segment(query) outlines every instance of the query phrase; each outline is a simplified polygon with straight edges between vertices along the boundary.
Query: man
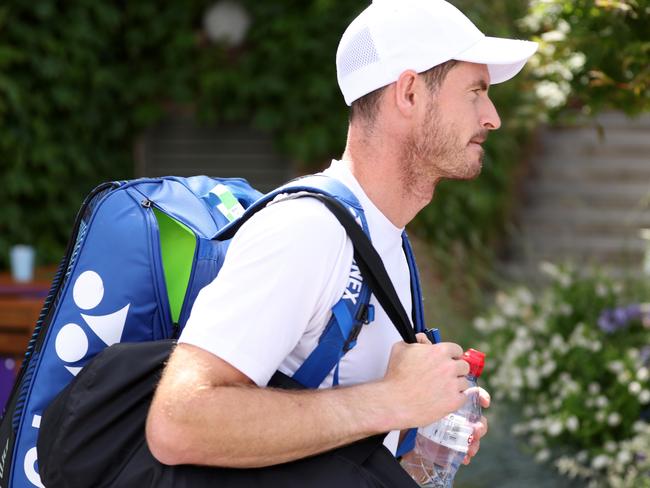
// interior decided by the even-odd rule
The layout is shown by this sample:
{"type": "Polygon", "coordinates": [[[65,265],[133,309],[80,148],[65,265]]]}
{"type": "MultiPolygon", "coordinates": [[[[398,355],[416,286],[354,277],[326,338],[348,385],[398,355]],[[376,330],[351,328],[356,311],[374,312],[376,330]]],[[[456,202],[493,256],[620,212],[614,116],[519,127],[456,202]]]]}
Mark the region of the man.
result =
{"type": "MultiPolygon", "coordinates": [[[[319,201],[304,198],[272,204],[256,215],[235,235],[219,277],[201,292],[160,383],[147,421],[147,437],[152,454],[164,464],[190,464],[244,468],[268,466],[304,458],[378,434],[426,425],[459,408],[465,400],[467,364],[461,360],[462,348],[449,342],[433,345],[421,334],[418,344],[405,345],[374,297],[375,321],[362,329],[357,346],[345,355],[339,365],[340,387],[332,388],[332,374],[318,390],[292,391],[264,388],[276,369],[291,376],[316,345],[334,306],[344,291],[353,255],[352,245],[339,223],[319,201]]],[[[406,311],[411,311],[410,278],[401,240],[402,229],[432,199],[437,183],[444,178],[469,179],[479,175],[486,135],[500,126],[500,119],[488,95],[488,86],[514,77],[537,48],[535,43],[485,37],[461,12],[443,0],[379,0],[362,12],[344,32],[337,54],[338,83],[351,112],[347,145],[341,161],[335,161],[325,173],[343,182],[359,199],[367,216],[373,243],[381,256],[406,311]]],[[[477,430],[469,455],[473,457],[488,426],[484,420],[477,430]]],[[[490,398],[484,391],[481,402],[487,407],[490,398]]]]}

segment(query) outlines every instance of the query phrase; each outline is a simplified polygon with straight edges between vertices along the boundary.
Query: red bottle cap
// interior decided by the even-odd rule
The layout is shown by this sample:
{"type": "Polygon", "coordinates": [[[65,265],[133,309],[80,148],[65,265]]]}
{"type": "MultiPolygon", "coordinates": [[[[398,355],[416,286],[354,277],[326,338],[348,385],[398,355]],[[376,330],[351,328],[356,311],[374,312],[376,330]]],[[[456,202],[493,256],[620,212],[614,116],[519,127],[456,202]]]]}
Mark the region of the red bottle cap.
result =
{"type": "Polygon", "coordinates": [[[470,349],[465,351],[463,355],[463,359],[470,365],[470,375],[478,378],[482,373],[484,367],[485,361],[485,353],[479,351],[474,349],[470,349]]]}

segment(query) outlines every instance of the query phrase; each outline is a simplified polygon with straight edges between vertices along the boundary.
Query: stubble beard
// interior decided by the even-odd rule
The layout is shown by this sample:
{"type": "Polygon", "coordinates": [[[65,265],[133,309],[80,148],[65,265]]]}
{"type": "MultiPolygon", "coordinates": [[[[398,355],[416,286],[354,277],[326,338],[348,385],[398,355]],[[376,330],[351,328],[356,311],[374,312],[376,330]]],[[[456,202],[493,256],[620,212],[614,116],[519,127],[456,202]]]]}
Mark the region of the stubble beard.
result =
{"type": "MultiPolygon", "coordinates": [[[[436,104],[432,102],[428,110],[429,115],[418,131],[413,133],[404,141],[401,152],[402,172],[402,182],[405,189],[418,195],[427,195],[431,198],[436,183],[441,179],[453,179],[468,180],[477,177],[481,170],[484,152],[481,147],[478,161],[474,161],[475,155],[470,157],[467,153],[467,142],[459,139],[460,131],[452,124],[445,126],[441,123],[441,118],[436,104]]],[[[479,133],[475,136],[485,136],[487,131],[479,133]]]]}

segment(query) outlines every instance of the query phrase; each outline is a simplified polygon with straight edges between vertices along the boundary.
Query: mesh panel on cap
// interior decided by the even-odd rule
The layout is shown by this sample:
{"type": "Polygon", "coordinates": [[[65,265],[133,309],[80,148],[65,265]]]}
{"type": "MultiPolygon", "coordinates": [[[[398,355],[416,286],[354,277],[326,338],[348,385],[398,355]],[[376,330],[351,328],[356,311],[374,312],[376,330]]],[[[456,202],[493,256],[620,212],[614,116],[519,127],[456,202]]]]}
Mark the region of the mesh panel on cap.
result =
{"type": "Polygon", "coordinates": [[[376,49],[368,28],[365,28],[357,33],[348,43],[341,55],[338,64],[338,69],[340,77],[344,77],[353,72],[372,63],[379,61],[379,56],[376,49]]]}

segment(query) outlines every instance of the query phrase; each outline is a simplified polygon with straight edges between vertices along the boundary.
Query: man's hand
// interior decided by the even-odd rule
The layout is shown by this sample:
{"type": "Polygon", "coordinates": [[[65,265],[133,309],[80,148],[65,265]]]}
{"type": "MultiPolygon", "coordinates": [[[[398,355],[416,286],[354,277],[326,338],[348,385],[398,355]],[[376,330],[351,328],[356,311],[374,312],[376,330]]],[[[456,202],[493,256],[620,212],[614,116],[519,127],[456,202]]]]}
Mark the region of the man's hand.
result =
{"type": "Polygon", "coordinates": [[[392,349],[387,372],[382,382],[389,389],[390,397],[394,399],[394,413],[397,424],[390,427],[400,429],[427,425],[460,408],[466,400],[464,392],[469,386],[465,377],[469,371],[469,365],[462,359],[463,349],[454,343],[443,343],[432,345],[423,334],[418,334],[418,344],[396,343],[392,349]]]}
{"type": "MultiPolygon", "coordinates": [[[[463,464],[467,465],[471,462],[471,458],[476,455],[480,447],[480,439],[488,432],[488,423],[486,417],[482,415],[480,422],[475,425],[472,442],[469,447],[468,453],[463,460],[463,464]]],[[[489,408],[491,400],[489,393],[485,389],[478,387],[479,400],[482,408],[489,408]]]]}

